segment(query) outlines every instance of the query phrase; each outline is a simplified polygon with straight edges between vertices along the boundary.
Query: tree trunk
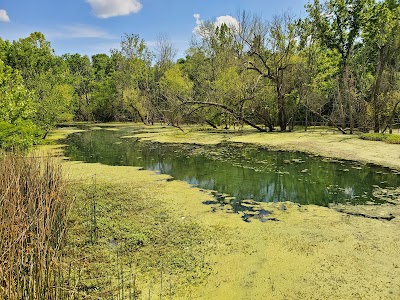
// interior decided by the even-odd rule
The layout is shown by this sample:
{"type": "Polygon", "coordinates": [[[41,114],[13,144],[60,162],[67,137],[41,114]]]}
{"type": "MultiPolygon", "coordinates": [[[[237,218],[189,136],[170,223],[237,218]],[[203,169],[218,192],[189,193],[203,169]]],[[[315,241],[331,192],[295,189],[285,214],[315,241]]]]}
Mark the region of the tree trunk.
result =
{"type": "Polygon", "coordinates": [[[277,101],[278,107],[278,121],[280,128],[281,131],[286,131],[287,121],[287,119],[285,107],[285,100],[282,89],[283,87],[282,80],[278,79],[277,82],[277,86],[276,84],[278,103],[277,101]]]}
{"type": "Polygon", "coordinates": [[[375,133],[379,133],[380,129],[380,114],[379,95],[382,78],[382,76],[384,69],[384,64],[382,60],[384,57],[383,49],[380,49],[378,53],[377,62],[377,68],[378,70],[374,84],[372,92],[372,99],[373,113],[374,131],[375,133]]]}
{"type": "Polygon", "coordinates": [[[397,110],[397,108],[400,103],[400,101],[398,101],[394,106],[394,107],[388,121],[388,123],[385,128],[382,132],[383,133],[385,133],[388,128],[391,130],[391,125],[392,123],[397,110]]]}

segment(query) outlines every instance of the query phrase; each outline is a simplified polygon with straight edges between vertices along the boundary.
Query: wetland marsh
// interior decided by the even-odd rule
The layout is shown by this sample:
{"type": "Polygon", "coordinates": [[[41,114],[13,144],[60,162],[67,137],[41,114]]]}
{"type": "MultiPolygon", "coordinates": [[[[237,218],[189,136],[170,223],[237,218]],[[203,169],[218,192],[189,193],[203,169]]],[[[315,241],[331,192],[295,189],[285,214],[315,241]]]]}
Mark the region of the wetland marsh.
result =
{"type": "MultiPolygon", "coordinates": [[[[184,133],[172,128],[146,127],[125,136],[124,129],[136,131],[138,125],[116,124],[107,127],[107,131],[114,132],[115,139],[103,144],[103,153],[93,151],[95,142],[89,138],[92,134],[101,136],[103,131],[100,126],[71,137],[80,140],[85,137],[84,143],[88,149],[87,162],[65,161],[65,167],[76,187],[96,181],[99,186],[106,187],[104,201],[98,204],[104,218],[115,218],[120,222],[143,222],[137,227],[123,227],[122,238],[139,233],[145,234],[145,244],[128,255],[136,261],[136,269],[141,270],[140,299],[146,299],[147,289],[159,294],[160,264],[173,275],[173,299],[398,299],[400,295],[400,270],[398,262],[400,219],[398,182],[382,178],[390,174],[396,181],[396,169],[373,167],[372,175],[363,175],[375,179],[385,197],[377,197],[384,201],[390,194],[392,202],[380,204],[369,197],[366,202],[349,205],[347,200],[336,205],[341,209],[326,208],[327,200],[320,205],[304,205],[293,202],[258,202],[258,211],[269,212],[267,217],[277,222],[244,222],[234,213],[229,213],[218,204],[213,204],[213,194],[198,186],[198,182],[170,179],[170,175],[158,174],[163,170],[159,164],[142,153],[153,152],[162,157],[165,163],[171,164],[171,158],[164,153],[163,146],[167,147],[172,157],[182,152],[181,159],[205,159],[207,163],[238,164],[231,156],[224,158],[224,152],[213,153],[206,147],[224,142],[240,142],[239,146],[222,144],[230,153],[263,152],[263,148],[288,149],[293,157],[283,158],[283,167],[299,168],[292,173],[301,173],[306,162],[292,161],[300,158],[295,150],[303,151],[307,144],[311,156],[305,155],[311,162],[318,158],[318,164],[337,164],[339,169],[348,167],[349,171],[338,171],[337,177],[346,176],[352,170],[371,167],[365,163],[378,163],[381,158],[388,160],[386,166],[398,165],[398,146],[360,140],[330,133],[307,133],[261,134],[250,132],[234,134],[188,131],[184,133]],[[118,208],[123,202],[138,208],[109,213],[108,208],[111,203],[118,208]],[[314,157],[319,153],[324,154],[328,149],[339,162],[314,157]],[[353,150],[363,157],[358,163],[343,162],[344,157],[354,157],[353,150]],[[128,160],[127,148],[137,160],[131,160],[128,166],[120,166],[124,160],[128,160]],[[107,151],[114,152],[114,145],[124,150],[116,157],[108,156],[107,151]],[[191,239],[189,231],[185,234],[188,225],[196,231],[196,239],[191,239]],[[148,166],[137,164],[137,161],[148,161],[148,166]],[[135,149],[134,144],[145,145],[135,149]],[[169,144],[160,146],[157,141],[169,144]],[[157,236],[161,229],[163,238],[157,236]],[[384,188],[393,185],[395,189],[384,188]],[[139,217],[145,212],[145,218],[139,217]]],[[[103,269],[96,265],[112,266],[115,262],[103,261],[87,247],[80,252],[83,257],[93,257],[87,267],[87,278],[103,269]]],[[[103,234],[105,257],[109,255],[109,232],[114,230],[117,223],[102,220],[99,229],[103,234]]],[[[268,168],[269,164],[253,164],[242,158],[241,172],[260,173],[251,168],[268,168]]],[[[82,152],[74,146],[70,151],[75,152],[77,159],[84,161],[82,152]]],[[[162,294],[168,299],[169,292],[167,283],[162,294]]],[[[203,163],[198,165],[198,170],[206,169],[203,163]]],[[[83,214],[78,212],[77,225],[83,214]]],[[[279,177],[289,175],[273,173],[279,177]]],[[[86,196],[80,200],[84,206],[86,196]]]]}

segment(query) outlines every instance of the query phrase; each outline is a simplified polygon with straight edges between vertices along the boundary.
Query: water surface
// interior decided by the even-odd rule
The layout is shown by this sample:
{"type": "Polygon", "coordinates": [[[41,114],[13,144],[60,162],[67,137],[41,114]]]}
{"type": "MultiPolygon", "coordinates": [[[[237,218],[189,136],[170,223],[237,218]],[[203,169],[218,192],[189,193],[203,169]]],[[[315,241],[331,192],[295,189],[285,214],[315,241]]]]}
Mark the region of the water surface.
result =
{"type": "Polygon", "coordinates": [[[343,203],[362,204],[370,202],[381,203],[373,197],[372,192],[376,187],[397,187],[400,182],[400,176],[397,172],[386,168],[346,161],[335,161],[301,153],[294,152],[270,151],[250,145],[234,144],[223,144],[216,146],[208,146],[173,144],[165,144],[140,141],[134,138],[123,138],[133,132],[102,130],[94,130],[74,134],[68,137],[67,141],[66,154],[70,159],[88,162],[97,162],[109,165],[117,165],[136,166],[170,175],[176,179],[181,180],[205,189],[214,190],[235,197],[237,201],[252,199],[259,202],[273,202],[290,201],[302,204],[312,204],[327,206],[331,203],[343,203]]]}

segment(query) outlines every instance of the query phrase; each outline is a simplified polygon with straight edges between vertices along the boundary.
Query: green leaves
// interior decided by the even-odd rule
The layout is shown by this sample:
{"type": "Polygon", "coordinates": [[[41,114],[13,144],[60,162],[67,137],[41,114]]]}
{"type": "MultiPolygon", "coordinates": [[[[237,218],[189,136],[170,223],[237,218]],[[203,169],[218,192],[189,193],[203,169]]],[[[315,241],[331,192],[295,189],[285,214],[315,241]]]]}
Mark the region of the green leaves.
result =
{"type": "Polygon", "coordinates": [[[14,70],[10,66],[5,66],[3,61],[0,60],[0,116],[1,120],[12,124],[20,120],[30,119],[34,113],[32,98],[32,94],[28,92],[23,83],[23,80],[19,72],[14,70]]]}
{"type": "Polygon", "coordinates": [[[182,71],[180,65],[175,65],[165,72],[164,76],[160,79],[159,84],[160,89],[162,93],[167,94],[168,96],[173,98],[180,97],[184,99],[190,99],[191,95],[192,95],[193,83],[182,71]]]}
{"type": "Polygon", "coordinates": [[[319,39],[323,45],[330,49],[335,49],[341,54],[342,60],[346,60],[350,55],[355,43],[360,36],[360,31],[362,23],[363,14],[367,8],[370,0],[329,0],[322,5],[318,0],[314,0],[314,4],[308,4],[307,9],[308,13],[314,27],[314,33],[319,39]]]}
{"type": "Polygon", "coordinates": [[[10,67],[4,65],[4,61],[0,60],[0,148],[5,148],[10,149],[15,148],[26,149],[34,143],[38,130],[31,120],[35,113],[34,105],[32,95],[25,87],[21,75],[10,67]]]}

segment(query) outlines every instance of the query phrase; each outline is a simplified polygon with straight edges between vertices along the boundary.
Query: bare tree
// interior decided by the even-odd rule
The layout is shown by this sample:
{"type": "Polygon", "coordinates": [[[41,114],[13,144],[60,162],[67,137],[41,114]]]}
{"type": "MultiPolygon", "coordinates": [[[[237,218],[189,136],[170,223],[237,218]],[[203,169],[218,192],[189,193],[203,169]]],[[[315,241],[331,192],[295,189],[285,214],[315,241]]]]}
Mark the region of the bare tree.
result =
{"type": "Polygon", "coordinates": [[[156,46],[155,50],[156,54],[156,65],[160,73],[162,74],[169,68],[173,65],[175,57],[176,57],[177,53],[177,49],[175,48],[174,47],[173,43],[169,37],[168,34],[164,33],[160,33],[157,38],[156,46]]]}
{"type": "Polygon", "coordinates": [[[290,93],[293,88],[287,84],[286,78],[290,72],[290,69],[293,65],[293,59],[296,53],[297,44],[294,17],[287,13],[280,16],[275,16],[271,22],[264,21],[262,18],[256,15],[249,15],[244,12],[241,14],[240,27],[240,37],[244,42],[248,49],[249,58],[247,62],[247,69],[252,70],[258,73],[260,79],[264,79],[274,86],[276,97],[276,102],[278,114],[278,121],[281,131],[285,131],[289,120],[287,110],[286,95],[290,93]]]}

